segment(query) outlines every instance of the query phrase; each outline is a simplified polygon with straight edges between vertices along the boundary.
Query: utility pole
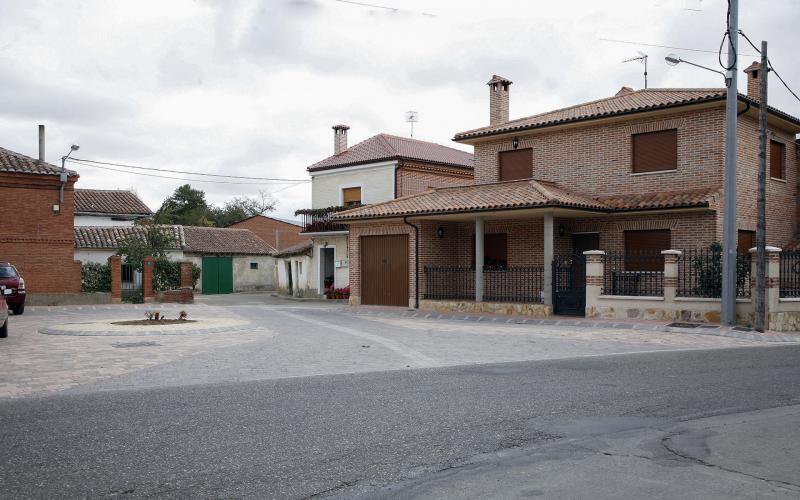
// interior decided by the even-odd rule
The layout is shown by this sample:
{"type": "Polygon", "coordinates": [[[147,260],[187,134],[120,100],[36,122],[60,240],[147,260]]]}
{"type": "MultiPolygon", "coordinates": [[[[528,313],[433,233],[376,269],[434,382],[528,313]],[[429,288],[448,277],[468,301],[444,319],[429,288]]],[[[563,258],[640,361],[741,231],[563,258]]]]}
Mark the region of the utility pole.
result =
{"type": "Polygon", "coordinates": [[[738,91],[737,82],[738,14],[738,0],[729,0],[730,12],[728,23],[728,58],[726,80],[726,125],[724,189],[723,237],[721,319],[723,325],[734,325],[736,318],[736,259],[737,232],[736,209],[737,117],[738,91]]]}
{"type": "Polygon", "coordinates": [[[765,248],[766,244],[766,186],[767,164],[767,105],[768,74],[769,70],[767,52],[767,41],[761,41],[761,67],[759,71],[760,78],[759,103],[759,158],[757,210],[756,247],[756,264],[755,311],[754,326],[757,331],[763,332],[765,328],[765,290],[766,256],[765,248]]]}

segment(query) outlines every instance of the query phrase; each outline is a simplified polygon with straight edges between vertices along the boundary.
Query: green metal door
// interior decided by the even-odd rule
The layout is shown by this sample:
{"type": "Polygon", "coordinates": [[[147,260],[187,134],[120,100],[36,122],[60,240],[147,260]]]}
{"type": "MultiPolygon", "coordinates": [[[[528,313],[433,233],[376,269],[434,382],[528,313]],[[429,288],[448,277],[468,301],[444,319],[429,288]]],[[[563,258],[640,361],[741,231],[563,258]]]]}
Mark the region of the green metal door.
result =
{"type": "Polygon", "coordinates": [[[233,289],[233,280],[232,257],[219,257],[203,256],[202,283],[202,288],[203,294],[223,294],[232,293],[233,289]]]}

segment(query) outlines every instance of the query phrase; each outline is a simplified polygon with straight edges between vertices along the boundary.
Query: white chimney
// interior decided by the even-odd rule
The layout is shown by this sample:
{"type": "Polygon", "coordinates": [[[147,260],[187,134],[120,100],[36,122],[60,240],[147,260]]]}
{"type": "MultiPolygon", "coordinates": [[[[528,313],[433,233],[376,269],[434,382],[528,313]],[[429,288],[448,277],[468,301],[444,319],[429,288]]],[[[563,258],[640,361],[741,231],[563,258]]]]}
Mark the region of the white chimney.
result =
{"type": "Polygon", "coordinates": [[[338,154],[347,149],[348,146],[347,131],[350,127],[347,125],[341,124],[337,124],[332,127],[334,131],[334,154],[338,154]]]}

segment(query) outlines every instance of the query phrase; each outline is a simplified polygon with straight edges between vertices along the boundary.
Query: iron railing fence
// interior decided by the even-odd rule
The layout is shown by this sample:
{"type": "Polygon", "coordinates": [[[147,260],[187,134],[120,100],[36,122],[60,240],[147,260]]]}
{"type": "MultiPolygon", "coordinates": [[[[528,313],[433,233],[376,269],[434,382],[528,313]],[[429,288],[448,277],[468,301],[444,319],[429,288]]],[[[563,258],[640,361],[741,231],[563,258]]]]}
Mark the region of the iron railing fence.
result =
{"type": "MultiPolygon", "coordinates": [[[[543,302],[543,295],[544,271],[542,267],[503,267],[485,266],[483,271],[484,281],[484,301],[493,302],[539,303],[543,302]]],[[[470,267],[440,267],[424,266],[424,274],[425,290],[423,297],[430,300],[475,300],[475,270],[470,267]]]]}
{"type": "Polygon", "coordinates": [[[484,300],[490,302],[543,303],[543,295],[544,271],[543,267],[527,266],[500,268],[485,266],[484,271],[484,300]]]}
{"type": "MultiPolygon", "coordinates": [[[[678,261],[678,280],[676,292],[677,297],[693,297],[716,298],[721,297],[722,281],[722,253],[721,248],[684,249],[678,261]]],[[[737,298],[748,298],[751,294],[750,276],[751,272],[751,254],[739,254],[737,258],[737,298]]]]}
{"type": "Polygon", "coordinates": [[[660,253],[630,254],[617,254],[607,253],[604,258],[603,295],[630,296],[663,296],[664,290],[664,258],[660,253]]]}
{"type": "Polygon", "coordinates": [[[294,214],[302,216],[303,232],[308,233],[339,231],[347,231],[348,225],[332,218],[335,214],[342,211],[357,208],[364,205],[356,204],[349,206],[338,206],[319,209],[307,209],[297,210],[294,214]]]}
{"type": "Polygon", "coordinates": [[[795,298],[800,297],[800,251],[781,252],[780,259],[779,270],[780,274],[779,283],[779,293],[781,298],[795,298]]]}
{"type": "Polygon", "coordinates": [[[430,300],[475,300],[474,278],[474,269],[467,267],[434,267],[424,266],[424,274],[425,290],[423,297],[430,300]]]}

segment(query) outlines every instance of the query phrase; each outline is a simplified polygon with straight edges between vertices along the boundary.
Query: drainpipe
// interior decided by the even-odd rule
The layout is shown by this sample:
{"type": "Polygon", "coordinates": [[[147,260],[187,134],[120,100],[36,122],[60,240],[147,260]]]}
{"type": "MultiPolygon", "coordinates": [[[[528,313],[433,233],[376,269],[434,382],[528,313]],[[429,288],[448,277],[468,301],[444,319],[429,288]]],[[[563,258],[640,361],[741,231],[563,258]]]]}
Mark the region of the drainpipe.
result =
{"type": "Polygon", "coordinates": [[[403,222],[410,227],[414,228],[415,232],[415,304],[414,308],[419,310],[419,227],[415,225],[408,222],[408,216],[403,216],[403,222]]]}

